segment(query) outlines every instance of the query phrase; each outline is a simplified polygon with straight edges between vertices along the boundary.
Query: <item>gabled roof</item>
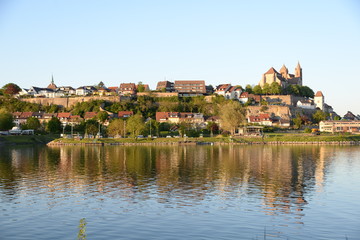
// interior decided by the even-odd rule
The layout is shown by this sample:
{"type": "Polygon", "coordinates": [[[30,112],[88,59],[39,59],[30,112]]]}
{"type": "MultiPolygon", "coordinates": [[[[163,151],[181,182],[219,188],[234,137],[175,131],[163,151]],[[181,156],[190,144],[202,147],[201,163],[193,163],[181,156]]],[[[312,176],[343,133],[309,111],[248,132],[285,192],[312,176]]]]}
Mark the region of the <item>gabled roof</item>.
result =
{"type": "Polygon", "coordinates": [[[125,117],[126,116],[132,116],[133,115],[133,111],[119,111],[118,113],[118,117],[121,118],[125,117]]]}
{"type": "Polygon", "coordinates": [[[58,113],[57,116],[59,118],[70,118],[71,114],[72,113],[66,112],[61,112],[63,113],[58,113]]]}
{"type": "Polygon", "coordinates": [[[27,118],[32,117],[33,113],[34,112],[22,112],[20,116],[20,118],[27,118]]]}
{"type": "Polygon", "coordinates": [[[220,84],[222,85],[218,85],[216,88],[216,91],[224,91],[228,89],[230,86],[231,88],[231,84],[220,84]]]}
{"type": "Polygon", "coordinates": [[[322,92],[321,91],[317,91],[317,94],[316,92],[315,97],[323,97],[324,96],[322,92]]]}
{"type": "Polygon", "coordinates": [[[95,112],[85,112],[84,117],[84,119],[90,119],[96,117],[97,113],[95,112]]]}
{"type": "Polygon", "coordinates": [[[279,74],[272,66],[265,74],[273,74],[274,73],[279,74]]]}

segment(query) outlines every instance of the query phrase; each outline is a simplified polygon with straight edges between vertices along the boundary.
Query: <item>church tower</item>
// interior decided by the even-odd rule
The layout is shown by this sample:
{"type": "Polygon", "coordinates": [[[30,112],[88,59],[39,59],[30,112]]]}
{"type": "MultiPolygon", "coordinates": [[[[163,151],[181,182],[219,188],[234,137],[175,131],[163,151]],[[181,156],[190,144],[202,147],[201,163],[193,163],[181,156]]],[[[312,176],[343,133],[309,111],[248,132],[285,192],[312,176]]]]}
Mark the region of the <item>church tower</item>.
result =
{"type": "Polygon", "coordinates": [[[281,74],[283,78],[287,79],[289,74],[288,75],[288,70],[284,64],[283,64],[282,68],[280,70],[280,74],[281,74]]]}
{"type": "Polygon", "coordinates": [[[295,77],[299,79],[298,84],[298,85],[302,86],[302,69],[299,62],[298,63],[295,69],[295,77]]]}

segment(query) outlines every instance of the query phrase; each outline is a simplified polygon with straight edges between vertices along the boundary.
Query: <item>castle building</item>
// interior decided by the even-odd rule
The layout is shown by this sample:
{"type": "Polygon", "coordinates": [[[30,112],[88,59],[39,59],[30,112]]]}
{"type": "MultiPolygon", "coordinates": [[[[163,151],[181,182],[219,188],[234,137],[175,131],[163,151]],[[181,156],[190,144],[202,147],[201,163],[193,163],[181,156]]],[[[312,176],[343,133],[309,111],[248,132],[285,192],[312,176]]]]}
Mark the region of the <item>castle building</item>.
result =
{"type": "Polygon", "coordinates": [[[314,97],[314,101],[316,108],[318,108],[323,111],[324,111],[324,104],[325,106],[324,96],[322,92],[321,91],[317,91],[317,92],[314,97]]]}
{"type": "Polygon", "coordinates": [[[262,78],[259,83],[259,84],[262,88],[266,83],[269,84],[276,82],[283,88],[284,88],[290,85],[298,85],[302,86],[302,69],[299,63],[298,63],[295,69],[295,73],[290,75],[288,69],[284,64],[278,73],[272,66],[266,73],[262,74],[262,78]]]}

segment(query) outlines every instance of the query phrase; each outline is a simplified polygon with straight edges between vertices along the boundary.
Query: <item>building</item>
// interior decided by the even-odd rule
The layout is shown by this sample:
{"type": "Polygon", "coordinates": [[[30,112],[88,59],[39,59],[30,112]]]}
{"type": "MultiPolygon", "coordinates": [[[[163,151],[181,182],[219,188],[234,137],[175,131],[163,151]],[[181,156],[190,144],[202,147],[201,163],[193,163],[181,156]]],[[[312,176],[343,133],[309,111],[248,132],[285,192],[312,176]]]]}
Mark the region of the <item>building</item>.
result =
{"type": "Polygon", "coordinates": [[[92,93],[98,90],[93,86],[82,86],[76,89],[76,95],[83,96],[89,95],[94,94],[92,93]]]}
{"type": "Polygon", "coordinates": [[[357,116],[356,116],[350,111],[348,111],[343,117],[343,119],[348,120],[360,120],[357,116]]]}
{"type": "Polygon", "coordinates": [[[315,103],[311,100],[307,100],[309,99],[305,100],[299,100],[297,103],[297,107],[305,109],[311,109],[313,110],[317,107],[313,104],[315,103]]]}
{"type": "Polygon", "coordinates": [[[258,114],[260,115],[250,116],[248,118],[248,123],[253,124],[257,124],[267,126],[271,126],[273,125],[273,121],[270,115],[268,114],[258,114]]]}
{"type": "Polygon", "coordinates": [[[206,90],[205,81],[203,80],[176,80],[174,84],[175,91],[179,93],[179,95],[184,96],[192,96],[203,95],[207,93],[206,90]]]}
{"type": "Polygon", "coordinates": [[[136,93],[136,84],[134,83],[122,83],[120,84],[119,93],[121,93],[123,95],[135,95],[136,93]]]}
{"type": "Polygon", "coordinates": [[[322,132],[331,132],[333,133],[338,132],[342,132],[359,133],[360,129],[360,121],[356,120],[352,121],[321,121],[319,124],[319,130],[322,132]]]}
{"type": "Polygon", "coordinates": [[[215,94],[224,96],[225,98],[225,93],[231,88],[231,84],[220,84],[222,85],[218,85],[215,90],[215,94]]]}
{"type": "Polygon", "coordinates": [[[175,91],[174,84],[173,82],[167,81],[159,81],[157,84],[156,90],[162,92],[173,92],[175,91]]]}
{"type": "Polygon", "coordinates": [[[225,98],[228,99],[234,99],[239,100],[240,98],[240,94],[241,96],[242,91],[241,87],[233,86],[229,88],[225,93],[225,98]]]}
{"type": "Polygon", "coordinates": [[[128,118],[132,116],[133,116],[133,111],[119,111],[118,114],[118,118],[128,118]]]}
{"type": "Polygon", "coordinates": [[[290,85],[298,85],[302,86],[302,69],[299,63],[298,63],[295,69],[295,74],[289,74],[289,72],[286,66],[284,64],[278,73],[272,66],[266,73],[262,74],[262,78],[259,83],[259,84],[262,88],[266,83],[269,84],[276,82],[283,88],[284,88],[290,85]]]}
{"type": "Polygon", "coordinates": [[[159,123],[164,122],[175,123],[186,122],[194,124],[200,124],[204,123],[204,118],[203,114],[199,113],[178,112],[156,112],[156,121],[161,122],[159,123]]]}
{"type": "Polygon", "coordinates": [[[319,109],[324,111],[325,102],[323,93],[321,91],[317,91],[317,92],[314,97],[314,101],[316,108],[320,108],[319,109]]]}

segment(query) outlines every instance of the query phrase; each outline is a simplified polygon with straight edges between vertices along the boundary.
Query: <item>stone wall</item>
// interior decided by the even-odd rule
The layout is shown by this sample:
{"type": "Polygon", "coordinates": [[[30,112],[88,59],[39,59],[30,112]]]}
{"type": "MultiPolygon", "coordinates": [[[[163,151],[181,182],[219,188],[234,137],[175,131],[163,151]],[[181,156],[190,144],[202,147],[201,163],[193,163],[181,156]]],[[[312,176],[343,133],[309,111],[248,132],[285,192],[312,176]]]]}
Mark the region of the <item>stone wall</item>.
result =
{"type": "Polygon", "coordinates": [[[82,96],[78,97],[60,98],[33,98],[19,99],[22,101],[44,105],[49,105],[53,104],[61,106],[67,108],[72,106],[76,104],[76,103],[89,101],[98,100],[102,100],[114,102],[120,102],[120,97],[118,96],[82,96]]]}
{"type": "Polygon", "coordinates": [[[262,98],[271,104],[287,105],[296,106],[296,103],[300,100],[305,100],[305,98],[291,95],[263,95],[262,98]]]}

